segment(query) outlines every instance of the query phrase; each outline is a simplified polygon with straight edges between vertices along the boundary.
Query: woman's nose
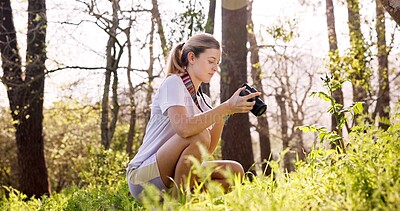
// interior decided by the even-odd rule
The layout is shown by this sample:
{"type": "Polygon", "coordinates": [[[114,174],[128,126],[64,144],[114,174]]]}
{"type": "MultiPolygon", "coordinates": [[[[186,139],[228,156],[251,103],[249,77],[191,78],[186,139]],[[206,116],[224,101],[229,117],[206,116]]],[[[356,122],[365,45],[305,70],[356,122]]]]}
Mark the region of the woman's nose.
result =
{"type": "Polygon", "coordinates": [[[216,71],[214,72],[218,71],[219,65],[220,64],[217,64],[213,65],[213,71],[216,71]]]}

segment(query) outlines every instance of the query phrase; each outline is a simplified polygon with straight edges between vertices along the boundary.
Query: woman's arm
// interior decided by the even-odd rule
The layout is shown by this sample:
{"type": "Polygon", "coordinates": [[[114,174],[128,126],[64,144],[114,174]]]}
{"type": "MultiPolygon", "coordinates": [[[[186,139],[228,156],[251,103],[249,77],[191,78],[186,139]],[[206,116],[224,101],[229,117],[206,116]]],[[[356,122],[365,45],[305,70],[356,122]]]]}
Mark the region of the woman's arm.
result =
{"type": "Polygon", "coordinates": [[[210,146],[209,151],[210,154],[214,152],[216,148],[221,137],[221,136],[224,126],[225,121],[222,119],[215,123],[213,127],[210,131],[211,138],[211,142],[210,146]]]}
{"type": "Polygon", "coordinates": [[[168,115],[173,127],[179,136],[186,138],[197,134],[201,132],[207,128],[214,123],[222,120],[224,116],[236,113],[246,113],[250,111],[254,105],[255,101],[251,102],[247,102],[248,99],[253,98],[260,95],[260,92],[252,93],[248,95],[244,96],[239,96],[240,91],[244,90],[246,87],[242,87],[235,92],[230,99],[221,104],[214,108],[203,113],[195,115],[191,117],[188,116],[185,106],[173,106],[168,109],[168,115]]]}
{"type": "Polygon", "coordinates": [[[173,127],[179,136],[183,138],[187,138],[191,136],[195,135],[201,132],[207,128],[214,123],[222,119],[226,115],[230,114],[230,109],[228,103],[223,103],[216,107],[203,113],[199,114],[189,117],[188,116],[185,106],[173,106],[168,109],[168,115],[173,127]]]}

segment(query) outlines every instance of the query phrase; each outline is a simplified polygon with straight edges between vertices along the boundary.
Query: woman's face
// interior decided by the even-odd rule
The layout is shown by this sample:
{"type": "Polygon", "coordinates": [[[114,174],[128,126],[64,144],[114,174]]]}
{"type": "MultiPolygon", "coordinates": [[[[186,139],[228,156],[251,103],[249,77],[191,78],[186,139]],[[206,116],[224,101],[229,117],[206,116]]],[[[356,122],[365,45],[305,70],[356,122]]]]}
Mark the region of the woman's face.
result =
{"type": "Polygon", "coordinates": [[[199,81],[200,82],[209,83],[213,75],[217,72],[220,61],[220,59],[221,53],[219,49],[207,49],[197,57],[196,58],[192,52],[190,56],[189,57],[189,64],[190,64],[189,68],[192,72],[191,75],[193,81],[193,77],[199,81]]]}

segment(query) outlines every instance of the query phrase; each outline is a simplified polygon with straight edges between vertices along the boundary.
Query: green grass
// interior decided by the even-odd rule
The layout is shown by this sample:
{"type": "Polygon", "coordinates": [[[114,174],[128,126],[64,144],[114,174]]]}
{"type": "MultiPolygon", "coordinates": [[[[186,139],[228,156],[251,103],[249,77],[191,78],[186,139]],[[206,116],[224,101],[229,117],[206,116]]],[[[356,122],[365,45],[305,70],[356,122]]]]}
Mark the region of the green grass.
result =
{"type": "MultiPolygon", "coordinates": [[[[27,199],[24,195],[13,189],[8,189],[10,197],[0,200],[0,210],[400,210],[400,138],[400,117],[397,113],[388,131],[383,131],[377,128],[368,126],[359,126],[348,136],[346,154],[321,148],[312,150],[305,162],[298,162],[296,171],[288,174],[282,171],[278,162],[271,162],[270,164],[274,172],[274,177],[255,176],[252,181],[246,180],[242,183],[236,179],[232,179],[233,188],[231,192],[226,193],[217,185],[208,181],[201,184],[207,186],[206,191],[201,191],[197,189],[180,200],[174,200],[167,194],[162,194],[163,200],[160,200],[160,195],[151,187],[146,190],[147,196],[142,203],[137,202],[130,196],[125,178],[121,172],[125,166],[119,169],[113,168],[115,172],[107,172],[107,177],[116,177],[105,182],[93,178],[80,187],[76,186],[65,189],[60,193],[39,199],[27,199]]],[[[125,158],[107,152],[105,156],[98,156],[101,162],[107,161],[109,165],[116,165],[120,162],[126,162],[125,158]]],[[[203,179],[208,177],[207,169],[201,169],[203,179]]],[[[86,173],[84,174],[88,178],[97,176],[86,173]]],[[[97,178],[106,178],[98,174],[97,178]]],[[[97,166],[95,159],[93,166],[97,166]]]]}

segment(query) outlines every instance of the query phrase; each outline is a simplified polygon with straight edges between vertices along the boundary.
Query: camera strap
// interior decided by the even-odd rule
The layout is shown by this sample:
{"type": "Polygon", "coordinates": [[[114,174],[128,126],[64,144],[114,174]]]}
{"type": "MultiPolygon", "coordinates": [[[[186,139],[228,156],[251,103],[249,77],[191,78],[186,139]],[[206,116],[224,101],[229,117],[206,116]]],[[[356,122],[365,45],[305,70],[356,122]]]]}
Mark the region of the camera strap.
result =
{"type": "Polygon", "coordinates": [[[202,113],[203,111],[200,106],[196,95],[197,95],[195,88],[191,79],[190,76],[186,70],[185,73],[184,72],[182,76],[181,74],[181,78],[185,86],[189,92],[193,100],[196,105],[200,110],[202,113]]]}

